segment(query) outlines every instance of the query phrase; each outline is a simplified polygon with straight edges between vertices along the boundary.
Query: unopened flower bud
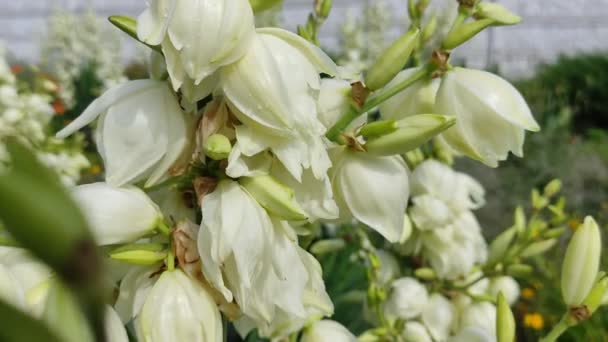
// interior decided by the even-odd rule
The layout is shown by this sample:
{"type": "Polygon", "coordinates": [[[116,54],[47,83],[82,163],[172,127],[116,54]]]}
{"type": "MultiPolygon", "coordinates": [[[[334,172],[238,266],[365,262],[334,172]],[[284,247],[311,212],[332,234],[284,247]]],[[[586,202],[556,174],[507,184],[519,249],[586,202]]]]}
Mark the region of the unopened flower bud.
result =
{"type": "Polygon", "coordinates": [[[316,12],[319,17],[324,19],[329,17],[329,15],[331,11],[333,0],[320,0],[322,1],[318,1],[318,6],[317,4],[316,12]]]}
{"type": "Polygon", "coordinates": [[[434,270],[430,268],[420,268],[415,270],[415,276],[420,279],[425,280],[432,280],[436,279],[437,276],[434,270]]]}
{"type": "Polygon", "coordinates": [[[374,155],[383,156],[402,154],[406,153],[422,145],[443,131],[453,126],[456,120],[452,117],[433,114],[421,114],[410,116],[396,122],[398,130],[388,134],[370,140],[364,145],[367,152],[374,155]]]}
{"type": "Polygon", "coordinates": [[[395,131],[399,128],[395,120],[380,120],[382,121],[377,121],[367,124],[361,128],[359,134],[367,139],[379,137],[384,135],[389,134],[395,131]]]}
{"type": "Polygon", "coordinates": [[[262,175],[254,177],[243,177],[239,179],[239,182],[260,205],[273,215],[279,218],[290,221],[301,221],[306,219],[307,217],[296,201],[293,189],[290,188],[281,183],[273,177],[268,175],[262,175]]]}
{"type": "Polygon", "coordinates": [[[367,88],[373,91],[377,90],[383,87],[393,79],[403,68],[406,64],[411,54],[415,48],[418,42],[419,29],[415,28],[402,36],[389,47],[381,53],[380,57],[370,69],[367,74],[366,81],[367,88]]]}
{"type": "Polygon", "coordinates": [[[532,274],[534,270],[532,266],[524,264],[515,264],[507,267],[507,274],[517,278],[525,278],[532,274]]]}
{"type": "Polygon", "coordinates": [[[544,195],[547,197],[552,197],[557,194],[561,190],[562,186],[562,182],[558,179],[554,179],[545,186],[544,191],[544,195]]]}
{"type": "Polygon", "coordinates": [[[608,277],[604,277],[597,282],[583,302],[582,304],[589,310],[589,314],[592,315],[597,309],[602,304],[604,296],[608,293],[608,277]]]}
{"type": "Polygon", "coordinates": [[[114,250],[109,253],[110,258],[123,262],[139,265],[152,265],[166,258],[167,254],[167,245],[156,243],[150,243],[148,244],[134,244],[123,246],[114,250]]]}
{"type": "Polygon", "coordinates": [[[310,252],[318,256],[319,255],[335,252],[345,247],[346,243],[343,239],[324,239],[326,240],[321,240],[314,243],[310,248],[310,252]]]}
{"type": "Polygon", "coordinates": [[[550,239],[542,241],[533,243],[531,245],[524,249],[522,253],[521,252],[521,257],[526,258],[531,257],[542,254],[549,250],[550,249],[557,243],[557,239],[550,239]]]}
{"type": "Polygon", "coordinates": [[[601,238],[598,225],[592,217],[587,216],[582,226],[577,229],[568,245],[562,267],[561,286],[564,302],[569,306],[575,306],[580,305],[590,292],[595,283],[599,268],[600,255],[601,251],[601,238]]]}
{"type": "Polygon", "coordinates": [[[515,14],[505,7],[497,3],[485,2],[485,1],[478,4],[475,14],[476,17],[486,19],[490,19],[494,21],[493,25],[497,26],[500,25],[513,25],[521,22],[522,18],[515,14]]]}
{"type": "Polygon", "coordinates": [[[516,227],[512,227],[498,235],[490,245],[489,250],[488,261],[487,259],[488,264],[494,264],[502,260],[506,253],[517,232],[516,227]]]}
{"type": "Polygon", "coordinates": [[[249,0],[251,6],[254,12],[255,13],[267,10],[277,5],[283,1],[284,0],[249,0]]]}
{"type": "Polygon", "coordinates": [[[514,318],[508,302],[502,292],[499,292],[497,299],[497,317],[496,322],[497,342],[511,342],[515,341],[515,327],[516,327],[514,318]]]}
{"type": "Polygon", "coordinates": [[[525,231],[526,225],[526,217],[523,208],[520,206],[518,206],[515,211],[514,216],[514,225],[518,233],[522,233],[525,231]]]}
{"type": "Polygon", "coordinates": [[[226,136],[219,134],[213,134],[207,138],[205,143],[204,148],[205,155],[214,160],[218,160],[227,159],[230,154],[232,147],[230,140],[226,136]]]}
{"type": "Polygon", "coordinates": [[[427,42],[432,38],[436,31],[438,26],[438,16],[434,13],[432,16],[423,28],[421,33],[422,37],[421,39],[423,42],[427,42]]]}
{"type": "Polygon", "coordinates": [[[484,29],[490,26],[496,22],[492,19],[481,19],[468,23],[464,24],[449,33],[444,39],[442,44],[442,48],[447,50],[451,50],[459,46],[468,41],[484,29]]]}
{"type": "Polygon", "coordinates": [[[305,330],[301,338],[300,342],[353,342],[357,341],[357,338],[343,326],[339,323],[331,320],[322,320],[315,323],[309,328],[305,330]]]}

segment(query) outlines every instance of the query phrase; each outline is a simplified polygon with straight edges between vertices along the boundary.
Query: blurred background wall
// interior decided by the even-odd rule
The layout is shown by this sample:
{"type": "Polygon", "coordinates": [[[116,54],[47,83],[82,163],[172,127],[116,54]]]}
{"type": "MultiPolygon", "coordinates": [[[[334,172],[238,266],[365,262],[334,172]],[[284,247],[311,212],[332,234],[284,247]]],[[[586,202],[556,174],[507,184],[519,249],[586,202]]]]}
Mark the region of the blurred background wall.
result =
{"type": "MultiPolygon", "coordinates": [[[[502,73],[510,77],[520,77],[530,73],[539,62],[553,62],[560,53],[571,55],[582,52],[592,52],[608,48],[608,0],[500,0],[499,2],[523,16],[524,23],[515,27],[492,29],[476,38],[456,56],[470,66],[483,68],[497,66],[502,73]]],[[[0,2],[0,41],[4,41],[15,59],[35,62],[39,57],[39,47],[45,31],[47,18],[54,9],[82,12],[92,8],[98,15],[123,14],[135,16],[145,7],[145,0],[5,0],[0,2]]],[[[371,3],[376,0],[335,0],[335,9],[323,30],[323,44],[330,48],[337,44],[336,34],[344,20],[347,12],[357,13],[366,2],[371,3]]],[[[292,29],[299,23],[304,23],[313,0],[285,0],[283,19],[285,26],[292,29]]],[[[405,26],[405,8],[406,0],[387,0],[394,16],[392,34],[396,36],[405,26]]],[[[123,58],[130,61],[138,51],[134,44],[126,41],[123,45],[123,58]]],[[[433,0],[434,5],[443,10],[453,10],[454,0],[433,0]]]]}

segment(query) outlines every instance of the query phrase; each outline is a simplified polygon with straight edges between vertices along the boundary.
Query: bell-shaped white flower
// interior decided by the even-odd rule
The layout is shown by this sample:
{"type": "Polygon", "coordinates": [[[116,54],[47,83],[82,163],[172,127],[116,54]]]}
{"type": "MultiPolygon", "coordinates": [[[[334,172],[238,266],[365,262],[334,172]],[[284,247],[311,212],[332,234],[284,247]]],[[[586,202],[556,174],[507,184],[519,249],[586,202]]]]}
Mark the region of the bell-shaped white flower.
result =
{"type": "Polygon", "coordinates": [[[126,324],[139,315],[149,293],[158,279],[157,272],[158,268],[150,267],[132,267],[128,273],[124,277],[121,281],[117,298],[114,307],[122,322],[126,324]]]}
{"type": "Polygon", "coordinates": [[[442,341],[446,340],[449,334],[450,327],[454,318],[454,310],[450,302],[443,296],[437,293],[433,293],[430,297],[422,312],[422,321],[435,341],[442,341]]]}
{"type": "Polygon", "coordinates": [[[444,75],[437,94],[435,112],[445,115],[456,117],[456,125],[446,131],[441,135],[453,150],[483,162],[490,166],[496,167],[498,162],[506,159],[510,150],[519,157],[523,156],[524,130],[536,131],[540,129],[522,95],[510,84],[505,80],[493,74],[484,71],[460,68],[455,68],[444,75]]]}
{"type": "Polygon", "coordinates": [[[458,332],[455,336],[449,338],[447,342],[496,342],[496,336],[491,334],[482,328],[476,327],[470,326],[472,327],[467,327],[458,332]]]}
{"type": "Polygon", "coordinates": [[[414,318],[420,315],[428,303],[429,298],[428,293],[424,285],[414,278],[404,277],[393,282],[391,289],[391,293],[385,304],[384,311],[386,316],[390,319],[409,319],[414,318]]]}
{"type": "Polygon", "coordinates": [[[391,242],[396,242],[400,240],[404,227],[404,215],[409,196],[408,167],[400,156],[383,157],[373,156],[363,153],[340,149],[336,150],[332,157],[334,165],[330,171],[330,177],[334,190],[334,195],[340,209],[340,220],[347,220],[353,217],[378,232],[391,242]]]}
{"type": "MultiPolygon", "coordinates": [[[[321,79],[321,86],[318,98],[317,107],[319,119],[328,130],[344,115],[349,111],[353,101],[351,91],[352,87],[351,83],[345,80],[328,78],[321,79]]],[[[367,122],[367,115],[361,115],[350,124],[346,129],[351,130],[361,126],[367,122]]]]}
{"type": "Polygon", "coordinates": [[[129,340],[126,330],[120,318],[116,312],[112,307],[108,306],[107,305],[105,315],[105,325],[106,341],[111,342],[128,342],[129,340]]]}
{"type": "Polygon", "coordinates": [[[478,302],[467,307],[462,313],[460,319],[460,325],[461,329],[469,327],[477,327],[487,332],[491,336],[496,336],[496,308],[494,304],[487,302],[478,302]]]}
{"type": "Polygon", "coordinates": [[[178,269],[164,272],[148,293],[138,318],[137,327],[139,340],[146,342],[179,341],[208,342],[217,342],[222,340],[222,320],[221,315],[211,295],[196,281],[188,277],[183,271],[178,269]]]}
{"type": "Polygon", "coordinates": [[[99,245],[105,245],[132,242],[153,231],[162,219],[162,215],[157,205],[141,190],[135,187],[129,187],[117,188],[105,183],[93,183],[75,187],[72,191],[72,195],[82,210],[99,245]]]}
{"type": "Polygon", "coordinates": [[[217,80],[210,76],[219,68],[233,63],[240,59],[248,49],[254,34],[253,12],[248,0],[198,0],[194,1],[162,0],[149,1],[148,8],[139,16],[137,31],[139,39],[151,45],[161,45],[167,64],[167,68],[175,90],[182,88],[182,91],[191,102],[195,102],[210,94],[217,80]],[[205,34],[204,43],[201,42],[201,33],[205,34]]]}
{"type": "Polygon", "coordinates": [[[80,116],[57,134],[60,139],[69,135],[100,117],[95,137],[98,150],[104,162],[107,183],[118,186],[147,178],[146,186],[154,185],[166,177],[167,172],[180,156],[187,143],[187,120],[179,105],[177,99],[166,83],[152,80],[136,80],[111,88],[90,104],[80,116]]]}
{"type": "Polygon", "coordinates": [[[405,323],[403,331],[401,334],[405,341],[412,342],[434,342],[426,327],[422,323],[415,321],[409,321],[405,323]]]}
{"type": "MultiPolygon", "coordinates": [[[[412,115],[432,113],[443,114],[434,110],[436,96],[440,83],[440,79],[429,79],[420,80],[414,83],[401,92],[382,103],[379,107],[382,119],[387,120],[391,119],[395,120],[399,120],[412,115]]],[[[408,78],[417,72],[419,68],[410,68],[402,71],[383,88],[389,89],[408,78]]]]}
{"type": "Polygon", "coordinates": [[[320,87],[320,71],[334,76],[338,72],[335,64],[318,48],[295,34],[279,29],[258,29],[251,46],[245,56],[237,62],[221,69],[221,86],[231,109],[244,126],[237,130],[237,141],[233,153],[239,152],[249,157],[266,149],[270,149],[299,182],[301,178],[302,169],[311,169],[316,178],[322,179],[331,164],[325,150],[324,135],[326,129],[317,116],[316,97],[320,87]]]}
{"type": "Polygon", "coordinates": [[[489,295],[495,298],[498,296],[498,293],[502,292],[506,300],[509,305],[514,305],[519,297],[520,293],[520,287],[518,283],[514,278],[507,276],[501,276],[490,279],[488,291],[489,295]]]}
{"type": "Polygon", "coordinates": [[[300,341],[303,342],[354,342],[358,340],[348,329],[336,321],[330,320],[322,320],[315,323],[305,330],[300,341]]]}
{"type": "Polygon", "coordinates": [[[224,180],[219,183],[215,191],[205,196],[202,201],[203,218],[198,237],[198,248],[202,263],[202,271],[206,278],[224,297],[227,302],[235,301],[245,316],[239,323],[239,331],[245,334],[255,325],[264,336],[282,335],[303,325],[307,317],[312,314],[328,315],[334,310],[321,282],[320,267],[309,261],[311,257],[297,245],[297,236],[291,227],[285,222],[270,218],[264,209],[235,181],[224,180]]]}

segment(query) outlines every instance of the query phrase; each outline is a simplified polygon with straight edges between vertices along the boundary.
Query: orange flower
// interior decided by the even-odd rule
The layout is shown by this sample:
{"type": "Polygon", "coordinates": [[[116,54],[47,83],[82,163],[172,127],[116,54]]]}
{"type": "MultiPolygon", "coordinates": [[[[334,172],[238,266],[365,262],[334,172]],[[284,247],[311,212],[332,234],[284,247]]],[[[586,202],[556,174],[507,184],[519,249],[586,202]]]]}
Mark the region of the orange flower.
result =
{"type": "Polygon", "coordinates": [[[61,100],[57,99],[51,104],[53,105],[54,111],[57,115],[60,115],[64,114],[66,110],[65,106],[61,100]]]}
{"type": "Polygon", "coordinates": [[[542,315],[538,313],[530,313],[524,315],[524,325],[531,328],[535,330],[542,330],[544,327],[544,319],[542,315]]]}
{"type": "Polygon", "coordinates": [[[527,287],[523,289],[522,290],[521,295],[523,299],[529,300],[533,299],[535,296],[535,290],[531,288],[527,287]]]}

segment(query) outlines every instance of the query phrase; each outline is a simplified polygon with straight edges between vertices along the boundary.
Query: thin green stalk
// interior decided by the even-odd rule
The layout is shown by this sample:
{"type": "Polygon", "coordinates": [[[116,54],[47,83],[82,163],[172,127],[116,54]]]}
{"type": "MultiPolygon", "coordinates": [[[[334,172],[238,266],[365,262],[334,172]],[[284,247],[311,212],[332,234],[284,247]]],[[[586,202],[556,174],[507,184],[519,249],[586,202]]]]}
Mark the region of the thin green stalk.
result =
{"type": "Polygon", "coordinates": [[[378,95],[371,98],[359,109],[351,107],[347,113],[339,119],[339,121],[330,128],[326,135],[327,138],[335,142],[339,142],[339,137],[349,124],[361,115],[371,110],[407,88],[422,78],[431,74],[434,69],[432,65],[428,65],[421,68],[408,78],[399,83],[378,95]]]}
{"type": "Polygon", "coordinates": [[[555,325],[549,333],[549,334],[539,340],[539,342],[553,342],[557,340],[569,327],[567,320],[566,315],[564,315],[557,325],[555,325]]]}

